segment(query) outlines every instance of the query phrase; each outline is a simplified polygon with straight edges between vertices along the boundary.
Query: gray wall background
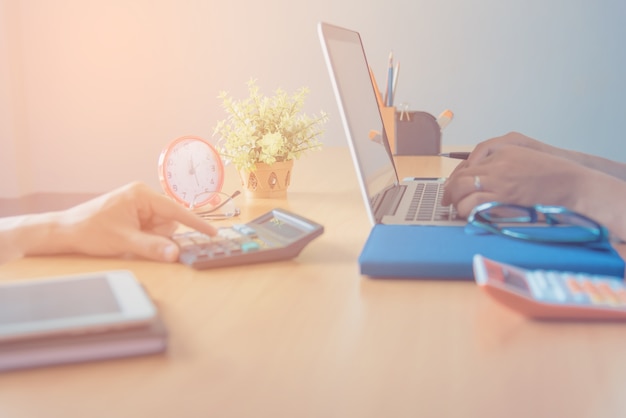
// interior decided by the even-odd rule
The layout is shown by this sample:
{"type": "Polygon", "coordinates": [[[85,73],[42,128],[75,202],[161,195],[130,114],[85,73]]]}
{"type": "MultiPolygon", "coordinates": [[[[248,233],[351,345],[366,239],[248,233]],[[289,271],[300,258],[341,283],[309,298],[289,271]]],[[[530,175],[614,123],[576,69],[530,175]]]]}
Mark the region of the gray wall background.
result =
{"type": "Polygon", "coordinates": [[[321,0],[313,2],[290,0],[243,1],[189,0],[122,0],[100,1],[68,0],[0,0],[0,195],[16,195],[39,191],[103,191],[130,180],[140,179],[158,187],[155,162],[162,147],[175,137],[192,133],[210,138],[216,121],[224,117],[217,96],[222,89],[241,96],[246,95],[246,81],[255,77],[265,94],[279,87],[290,91],[306,85],[312,90],[306,105],[308,112],[328,111],[330,118],[324,140],[328,146],[346,144],[316,32],[319,19],[361,31],[369,59],[379,81],[383,81],[387,57],[391,49],[401,66],[396,103],[407,102],[412,108],[436,113],[448,107],[455,112],[455,120],[444,133],[444,144],[468,145],[515,129],[553,144],[626,161],[623,127],[626,114],[626,51],[626,3],[615,0],[586,1],[549,0],[449,0],[443,3],[421,0],[321,0]]]}

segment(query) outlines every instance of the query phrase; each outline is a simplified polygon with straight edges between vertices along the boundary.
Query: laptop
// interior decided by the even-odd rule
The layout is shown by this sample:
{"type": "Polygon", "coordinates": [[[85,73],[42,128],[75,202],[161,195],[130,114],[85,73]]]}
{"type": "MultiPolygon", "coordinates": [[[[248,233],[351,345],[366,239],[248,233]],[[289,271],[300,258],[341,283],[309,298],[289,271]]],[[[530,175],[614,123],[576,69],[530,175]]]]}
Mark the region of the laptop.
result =
{"type": "Polygon", "coordinates": [[[326,23],[321,21],[318,25],[319,36],[356,170],[368,215],[372,224],[441,225],[465,225],[465,220],[458,218],[454,209],[450,206],[440,206],[445,179],[412,179],[408,181],[399,181],[391,151],[386,137],[382,118],[376,97],[360,35],[358,32],[326,23]],[[383,135],[375,135],[381,131],[383,135]]]}

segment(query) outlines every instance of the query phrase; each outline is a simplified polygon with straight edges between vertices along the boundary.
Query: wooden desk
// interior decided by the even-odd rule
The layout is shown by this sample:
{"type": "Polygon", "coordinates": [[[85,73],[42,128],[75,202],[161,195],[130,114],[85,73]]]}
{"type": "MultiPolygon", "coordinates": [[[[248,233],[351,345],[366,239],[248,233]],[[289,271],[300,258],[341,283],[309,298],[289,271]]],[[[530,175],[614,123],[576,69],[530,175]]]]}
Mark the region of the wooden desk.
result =
{"type": "MultiPolygon", "coordinates": [[[[279,205],[323,223],[327,230],[294,261],[199,272],[177,264],[168,265],[142,261],[78,257],[28,258],[0,266],[0,280],[108,269],[132,269],[158,302],[171,335],[168,354],[0,374],[0,417],[377,417],[626,417],[626,323],[545,323],[529,321],[486,298],[470,281],[448,282],[429,280],[375,280],[358,275],[357,257],[370,230],[347,148],[329,148],[296,162],[292,188],[286,200],[257,200],[244,206],[244,219],[279,205]]],[[[457,162],[436,157],[400,157],[400,175],[439,175],[448,173],[457,162]]],[[[225,190],[236,187],[235,172],[225,190]]]]}

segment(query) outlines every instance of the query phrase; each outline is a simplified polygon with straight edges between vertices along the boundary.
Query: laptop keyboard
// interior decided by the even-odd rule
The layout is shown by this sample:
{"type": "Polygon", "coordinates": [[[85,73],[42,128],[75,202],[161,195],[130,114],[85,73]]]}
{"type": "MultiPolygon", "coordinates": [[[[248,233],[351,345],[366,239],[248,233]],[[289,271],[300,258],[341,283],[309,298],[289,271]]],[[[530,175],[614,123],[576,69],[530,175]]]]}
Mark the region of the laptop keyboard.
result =
{"type": "Polygon", "coordinates": [[[431,182],[421,182],[417,184],[408,212],[405,217],[405,221],[436,221],[453,220],[458,218],[456,211],[452,205],[448,206],[442,206],[441,201],[444,191],[444,187],[443,183],[431,182]]]}

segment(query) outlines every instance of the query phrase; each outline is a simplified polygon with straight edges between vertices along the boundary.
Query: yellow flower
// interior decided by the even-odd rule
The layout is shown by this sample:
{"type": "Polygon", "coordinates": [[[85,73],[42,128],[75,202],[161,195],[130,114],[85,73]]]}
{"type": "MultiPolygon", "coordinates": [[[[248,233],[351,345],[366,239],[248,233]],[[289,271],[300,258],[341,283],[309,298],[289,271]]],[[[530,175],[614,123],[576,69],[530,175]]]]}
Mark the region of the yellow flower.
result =
{"type": "Polygon", "coordinates": [[[280,155],[282,150],[285,146],[285,140],[283,136],[277,132],[265,134],[258,143],[261,148],[261,157],[267,159],[276,158],[277,155],[280,155]]]}
{"type": "Polygon", "coordinates": [[[277,89],[274,96],[268,97],[261,95],[255,81],[248,81],[249,98],[234,101],[225,91],[218,96],[222,101],[222,106],[228,114],[227,118],[217,123],[213,135],[219,135],[218,148],[222,155],[231,161],[239,169],[254,169],[256,162],[270,163],[298,158],[305,152],[322,148],[319,138],[323,132],[322,126],[328,119],[324,111],[317,115],[309,116],[302,112],[308,89],[303,87],[290,97],[284,90],[277,89]]]}

